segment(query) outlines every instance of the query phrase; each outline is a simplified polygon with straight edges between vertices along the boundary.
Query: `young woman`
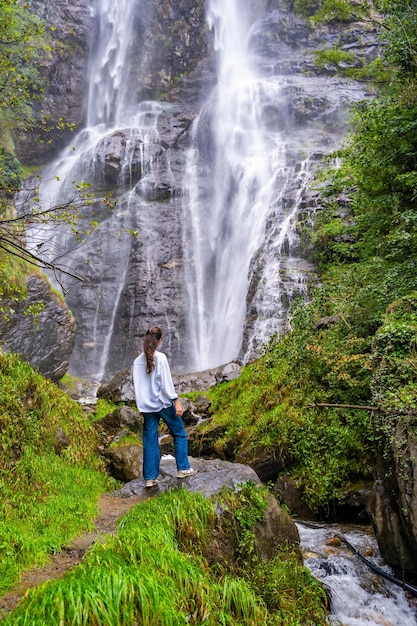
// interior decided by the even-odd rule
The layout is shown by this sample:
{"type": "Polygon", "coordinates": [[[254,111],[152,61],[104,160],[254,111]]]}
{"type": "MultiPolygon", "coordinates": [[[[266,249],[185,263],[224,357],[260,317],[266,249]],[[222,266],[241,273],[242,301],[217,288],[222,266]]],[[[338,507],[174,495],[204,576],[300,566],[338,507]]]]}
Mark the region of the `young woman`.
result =
{"type": "Polygon", "coordinates": [[[143,351],[135,360],[133,366],[133,378],[137,408],[143,416],[144,421],[143,430],[143,476],[145,480],[145,487],[157,486],[160,463],[160,452],[158,436],[158,428],[161,417],[167,426],[174,440],[175,456],[177,467],[177,478],[185,478],[195,473],[190,467],[188,456],[188,442],[184,426],[181,418],[183,411],[174,387],[168,362],[165,354],[159,351],[162,341],[162,332],[159,327],[153,326],[148,330],[144,339],[143,351]]]}

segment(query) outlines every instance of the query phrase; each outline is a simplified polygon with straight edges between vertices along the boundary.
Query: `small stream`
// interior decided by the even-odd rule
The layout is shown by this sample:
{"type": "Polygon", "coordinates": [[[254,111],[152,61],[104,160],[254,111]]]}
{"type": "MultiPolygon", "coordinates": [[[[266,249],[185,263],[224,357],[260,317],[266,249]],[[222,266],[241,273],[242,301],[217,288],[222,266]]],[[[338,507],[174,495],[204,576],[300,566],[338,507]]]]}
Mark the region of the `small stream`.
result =
{"type": "Polygon", "coordinates": [[[323,582],[330,591],[331,601],[330,623],[340,626],[417,626],[417,609],[410,604],[403,589],[375,573],[342,543],[334,540],[335,535],[341,535],[364,557],[375,566],[390,574],[394,573],[385,565],[380,555],[377,543],[371,527],[348,525],[309,523],[297,522],[304,556],[304,564],[316,578],[323,582]]]}

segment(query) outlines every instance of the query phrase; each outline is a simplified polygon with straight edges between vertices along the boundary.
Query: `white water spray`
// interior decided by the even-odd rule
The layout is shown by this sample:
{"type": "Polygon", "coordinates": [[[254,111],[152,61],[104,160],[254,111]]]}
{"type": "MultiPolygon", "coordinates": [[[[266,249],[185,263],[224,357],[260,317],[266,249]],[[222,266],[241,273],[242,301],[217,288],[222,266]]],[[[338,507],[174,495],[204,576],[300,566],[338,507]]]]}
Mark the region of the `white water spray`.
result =
{"type": "Polygon", "coordinates": [[[98,22],[97,35],[92,43],[89,67],[89,85],[87,127],[103,125],[105,129],[121,126],[131,111],[132,103],[132,87],[127,78],[126,72],[129,67],[129,60],[130,48],[133,38],[133,18],[137,3],[133,0],[98,0],[94,12],[95,18],[98,22]]]}
{"type": "MultiPolygon", "coordinates": [[[[218,62],[218,83],[209,101],[203,109],[194,127],[194,145],[189,153],[187,184],[189,207],[185,240],[191,243],[188,255],[190,308],[189,322],[195,354],[193,366],[203,369],[225,363],[240,356],[247,309],[247,296],[254,255],[259,252],[265,239],[268,216],[275,215],[275,261],[280,258],[282,246],[294,230],[297,205],[287,210],[283,206],[282,197],[294,172],[286,163],[286,144],[281,131],[268,128],[263,116],[265,108],[282,100],[280,79],[263,78],[257,71],[250,50],[251,23],[242,3],[236,0],[208,0],[208,24],[214,31],[218,62]]],[[[279,263],[275,264],[274,279],[268,287],[275,302],[281,295],[271,293],[278,285],[279,263]]]]}
{"type": "Polygon", "coordinates": [[[145,30],[150,20],[141,13],[142,0],[95,0],[90,60],[86,127],[44,174],[41,192],[43,207],[66,202],[73,191],[72,181],[89,182],[96,197],[111,190],[118,206],[113,213],[98,202],[86,208],[86,229],[93,210],[97,228],[82,246],[65,227],[38,238],[33,232],[33,246],[49,240],[45,258],[51,262],[64,258],[68,269],[87,278],[91,291],[72,285],[67,301],[76,318],[77,334],[69,371],[80,377],[97,378],[106,370],[109,376],[130,365],[139,335],[150,322],[163,324],[175,371],[197,371],[242,357],[245,362],[258,355],[262,345],[285,324],[289,301],[306,291],[305,279],[308,263],[297,258],[297,226],[305,189],[321,151],[329,150],[328,131],[317,119],[317,109],[337,111],[341,101],[336,89],[321,99],[324,81],[309,88],[311,79],[298,75],[279,75],[281,60],[263,46],[280,19],[278,11],[266,12],[265,4],[243,0],[207,0],[207,21],[213,33],[217,59],[217,85],[197,116],[195,92],[193,104],[178,105],[186,78],[171,93],[174,104],[139,100],[149,83],[142,85],[139,77],[150,78],[154,65],[145,30]],[[315,116],[310,124],[307,102],[313,102],[315,116]],[[182,248],[177,240],[181,228],[184,236],[182,248]],[[128,231],[138,234],[134,243],[128,231]],[[196,114],[191,132],[188,125],[196,114]],[[144,68],[149,59],[152,70],[144,68]],[[187,164],[183,164],[187,145],[187,164]]]}

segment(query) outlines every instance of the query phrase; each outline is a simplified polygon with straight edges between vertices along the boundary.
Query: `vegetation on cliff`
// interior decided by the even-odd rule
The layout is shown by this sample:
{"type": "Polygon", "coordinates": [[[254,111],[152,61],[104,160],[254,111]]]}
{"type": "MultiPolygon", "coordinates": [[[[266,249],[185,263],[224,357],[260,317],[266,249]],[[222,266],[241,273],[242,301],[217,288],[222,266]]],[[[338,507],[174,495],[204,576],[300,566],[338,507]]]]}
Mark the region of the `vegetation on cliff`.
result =
{"type": "MultiPolygon", "coordinates": [[[[376,99],[358,104],[352,120],[352,130],[343,147],[329,159],[329,167],[321,176],[322,205],[317,213],[314,232],[303,232],[303,239],[318,267],[320,282],[310,287],[310,303],[296,303],[289,323],[290,331],[287,336],[274,338],[260,360],[246,369],[241,379],[213,392],[214,419],[227,425],[227,432],[218,444],[219,452],[231,445],[235,452],[260,445],[273,450],[277,458],[304,490],[304,497],[314,510],[324,509],[345,490],[360,480],[372,480],[377,450],[385,454],[393,444],[398,455],[406,464],[408,434],[417,434],[417,325],[417,53],[416,2],[383,2],[380,7],[384,11],[383,52],[367,74],[383,81],[376,99]]],[[[344,16],[336,14],[334,2],[298,3],[319,19],[348,20],[361,9],[371,18],[369,5],[337,3],[344,16]]],[[[328,63],[340,60],[333,49],[327,56],[328,63]]]]}
{"type": "Polygon", "coordinates": [[[0,594],[17,581],[21,570],[45,563],[50,553],[59,550],[63,544],[91,527],[91,521],[97,514],[97,497],[111,485],[104,472],[104,467],[96,455],[97,437],[94,429],[86,419],[80,407],[53,383],[45,379],[15,355],[0,354],[0,487],[1,493],[0,514],[0,594]]]}

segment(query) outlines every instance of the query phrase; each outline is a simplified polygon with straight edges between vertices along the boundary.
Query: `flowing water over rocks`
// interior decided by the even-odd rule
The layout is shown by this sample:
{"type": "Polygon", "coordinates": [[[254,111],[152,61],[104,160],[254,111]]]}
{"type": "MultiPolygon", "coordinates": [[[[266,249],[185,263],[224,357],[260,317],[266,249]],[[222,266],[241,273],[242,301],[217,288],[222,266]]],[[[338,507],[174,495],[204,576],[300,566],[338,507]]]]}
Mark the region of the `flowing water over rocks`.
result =
{"type": "Polygon", "coordinates": [[[304,562],[314,576],[323,582],[330,591],[331,603],[331,623],[354,626],[417,626],[417,605],[412,606],[401,588],[377,575],[355,556],[342,542],[338,541],[336,535],[343,535],[355,549],[371,563],[390,574],[391,570],[383,562],[380,556],[377,543],[370,527],[360,526],[340,526],[335,524],[325,525],[316,523],[306,524],[301,522],[297,524],[304,553],[304,562]]]}

